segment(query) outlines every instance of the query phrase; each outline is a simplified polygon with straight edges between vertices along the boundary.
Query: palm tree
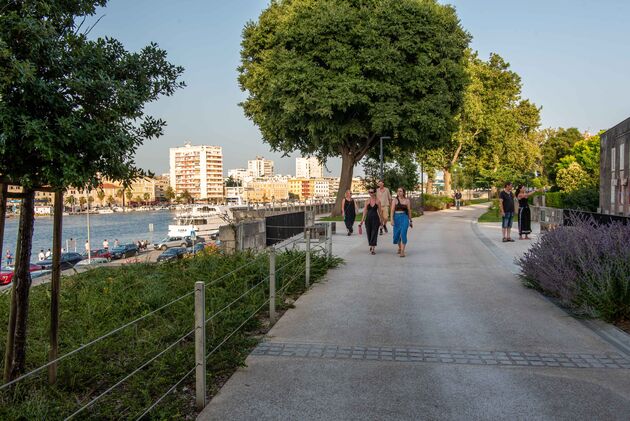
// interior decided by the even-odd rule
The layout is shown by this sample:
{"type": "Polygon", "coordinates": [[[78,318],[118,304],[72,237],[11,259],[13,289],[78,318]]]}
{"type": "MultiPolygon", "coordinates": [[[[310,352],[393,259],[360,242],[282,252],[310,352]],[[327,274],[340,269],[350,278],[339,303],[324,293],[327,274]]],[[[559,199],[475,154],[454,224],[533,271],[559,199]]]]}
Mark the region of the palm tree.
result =
{"type": "Polygon", "coordinates": [[[131,190],[127,190],[125,193],[125,197],[126,197],[128,203],[131,202],[133,196],[133,192],[131,190]]]}
{"type": "Polygon", "coordinates": [[[80,196],[79,201],[80,205],[80,209],[82,212],[83,208],[87,202],[87,200],[84,196],[80,196]]]}
{"type": "Polygon", "coordinates": [[[170,186],[168,186],[165,191],[164,193],[164,197],[169,201],[170,204],[176,196],[176,195],[172,187],[170,186]]]}
{"type": "Polygon", "coordinates": [[[145,203],[145,205],[147,205],[149,200],[151,196],[148,192],[145,192],[143,196],[145,203]]]}
{"type": "Polygon", "coordinates": [[[116,202],[115,198],[111,195],[107,198],[107,202],[111,208],[112,205],[113,206],[116,202]]]}
{"type": "Polygon", "coordinates": [[[65,203],[71,206],[71,212],[74,212],[74,205],[76,201],[76,198],[72,195],[70,195],[65,198],[65,203]]]}
{"type": "Polygon", "coordinates": [[[99,189],[97,192],[97,196],[99,200],[101,208],[103,206],[103,202],[104,200],[106,195],[103,189],[99,189]]]}

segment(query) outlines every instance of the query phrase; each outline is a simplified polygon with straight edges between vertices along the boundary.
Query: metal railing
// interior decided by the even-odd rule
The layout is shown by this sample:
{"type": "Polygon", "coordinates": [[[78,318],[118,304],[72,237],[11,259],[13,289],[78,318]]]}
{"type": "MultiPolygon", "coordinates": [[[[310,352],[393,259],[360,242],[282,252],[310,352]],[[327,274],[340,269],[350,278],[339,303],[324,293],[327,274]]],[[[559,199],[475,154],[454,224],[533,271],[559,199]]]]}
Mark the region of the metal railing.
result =
{"type": "Polygon", "coordinates": [[[332,228],[329,222],[326,226],[326,238],[313,248],[311,236],[313,227],[303,227],[303,233],[267,248],[246,263],[212,280],[195,282],[194,289],[145,314],[130,321],[43,365],[7,383],[0,385],[0,392],[38,374],[51,365],[56,364],[91,347],[100,342],[157,314],[189,297],[194,296],[194,329],[188,331],[117,380],[110,386],[66,417],[67,420],[81,418],[87,410],[179,345],[191,340],[194,335],[195,365],[146,408],[142,412],[136,419],[141,419],[146,416],[195,372],[195,388],[197,409],[201,410],[206,404],[206,361],[223,346],[267,306],[271,326],[277,321],[277,302],[284,300],[289,289],[298,280],[303,278],[305,290],[311,283],[311,262],[313,254],[322,253],[332,258],[332,228]],[[269,271],[267,275],[250,286],[240,295],[208,316],[206,314],[206,288],[215,285],[253,265],[263,263],[266,256],[269,262],[269,271]],[[265,298],[238,326],[225,336],[207,352],[206,329],[218,316],[228,312],[233,306],[260,290],[265,298]],[[298,253],[287,262],[283,262],[281,266],[276,266],[276,258],[280,250],[292,251],[301,250],[303,245],[305,253],[298,253]]]}

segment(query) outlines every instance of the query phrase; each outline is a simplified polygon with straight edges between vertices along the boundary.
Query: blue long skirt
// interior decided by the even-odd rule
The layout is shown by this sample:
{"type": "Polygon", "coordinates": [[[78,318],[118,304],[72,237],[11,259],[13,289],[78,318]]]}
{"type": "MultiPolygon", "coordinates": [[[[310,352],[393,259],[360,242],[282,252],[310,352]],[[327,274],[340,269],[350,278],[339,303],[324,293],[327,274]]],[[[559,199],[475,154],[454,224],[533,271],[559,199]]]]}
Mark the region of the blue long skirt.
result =
{"type": "Polygon", "coordinates": [[[407,245],[407,233],[409,226],[409,218],[407,213],[394,213],[394,221],[393,244],[400,244],[401,240],[403,244],[407,245]]]}

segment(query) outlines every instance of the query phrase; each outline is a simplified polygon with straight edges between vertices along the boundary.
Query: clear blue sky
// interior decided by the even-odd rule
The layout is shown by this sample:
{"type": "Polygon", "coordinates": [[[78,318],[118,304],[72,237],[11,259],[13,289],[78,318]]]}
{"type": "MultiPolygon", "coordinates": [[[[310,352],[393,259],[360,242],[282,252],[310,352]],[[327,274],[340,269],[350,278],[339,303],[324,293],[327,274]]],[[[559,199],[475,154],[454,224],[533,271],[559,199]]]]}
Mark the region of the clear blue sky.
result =
{"type": "MultiPolygon", "coordinates": [[[[607,128],[630,116],[630,56],[629,52],[630,29],[627,20],[630,15],[630,0],[442,0],[455,6],[463,25],[473,36],[472,46],[485,58],[492,52],[500,54],[522,78],[524,96],[541,106],[543,127],[575,127],[593,132],[607,128]]],[[[244,116],[238,104],[244,97],[236,81],[242,28],[246,22],[257,18],[263,8],[268,4],[268,0],[168,0],[111,0],[106,8],[99,11],[98,16],[105,15],[92,32],[93,36],[112,36],[122,41],[129,50],[137,50],[153,40],[168,51],[170,60],[187,68],[183,78],[189,87],[148,107],[147,111],[168,121],[165,135],[156,141],[147,142],[137,153],[137,163],[144,168],[160,173],[168,171],[168,148],[181,145],[188,139],[195,144],[223,145],[225,169],[247,166],[246,161],[258,154],[275,159],[277,172],[294,173],[294,160],[271,153],[258,131],[244,116]]],[[[336,159],[328,166],[336,175],[340,167],[336,159]]]]}

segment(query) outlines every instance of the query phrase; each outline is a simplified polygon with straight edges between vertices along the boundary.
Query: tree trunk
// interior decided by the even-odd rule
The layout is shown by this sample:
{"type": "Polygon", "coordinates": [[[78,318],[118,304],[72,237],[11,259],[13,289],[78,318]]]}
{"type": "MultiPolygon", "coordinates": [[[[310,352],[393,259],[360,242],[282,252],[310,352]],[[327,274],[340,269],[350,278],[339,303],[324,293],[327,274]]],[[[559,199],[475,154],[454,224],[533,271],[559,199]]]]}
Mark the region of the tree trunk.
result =
{"type": "Polygon", "coordinates": [[[6,382],[16,378],[24,371],[26,352],[26,344],[29,301],[29,296],[31,284],[30,266],[32,242],[34,223],[34,190],[25,188],[22,202],[17,243],[15,257],[15,273],[13,278],[12,297],[5,355],[4,378],[6,382]]]}
{"type": "Polygon", "coordinates": [[[452,192],[452,176],[450,171],[450,167],[449,169],[444,168],[446,169],[443,169],[444,175],[444,189],[447,196],[451,196],[452,192]]]}
{"type": "Polygon", "coordinates": [[[336,203],[330,216],[338,216],[342,214],[341,204],[347,189],[351,189],[353,174],[353,170],[355,163],[354,154],[348,149],[344,148],[342,154],[342,165],[340,177],[339,189],[336,196],[336,203]]]}
{"type": "Polygon", "coordinates": [[[426,190],[426,194],[433,194],[434,176],[429,174],[427,174],[426,190]]]}

